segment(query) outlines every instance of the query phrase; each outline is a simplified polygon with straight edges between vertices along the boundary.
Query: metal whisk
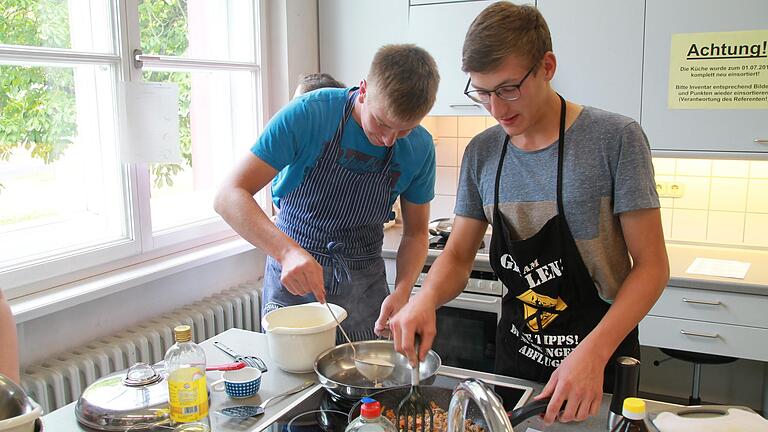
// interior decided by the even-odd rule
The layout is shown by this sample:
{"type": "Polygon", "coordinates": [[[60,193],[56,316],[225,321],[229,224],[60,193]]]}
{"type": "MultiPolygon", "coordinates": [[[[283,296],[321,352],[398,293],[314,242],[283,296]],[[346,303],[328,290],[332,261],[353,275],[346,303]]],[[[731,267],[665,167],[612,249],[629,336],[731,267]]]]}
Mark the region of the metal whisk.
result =
{"type": "MultiPolygon", "coordinates": [[[[398,405],[396,413],[396,427],[402,432],[431,432],[434,430],[433,423],[433,412],[429,402],[422,394],[419,386],[420,382],[419,363],[415,367],[411,369],[411,386],[410,390],[406,396],[398,405]],[[404,428],[399,426],[404,423],[404,428]],[[401,424],[401,419],[405,420],[401,424]]],[[[418,333],[415,338],[415,349],[418,357],[420,345],[420,339],[418,333]]]]}

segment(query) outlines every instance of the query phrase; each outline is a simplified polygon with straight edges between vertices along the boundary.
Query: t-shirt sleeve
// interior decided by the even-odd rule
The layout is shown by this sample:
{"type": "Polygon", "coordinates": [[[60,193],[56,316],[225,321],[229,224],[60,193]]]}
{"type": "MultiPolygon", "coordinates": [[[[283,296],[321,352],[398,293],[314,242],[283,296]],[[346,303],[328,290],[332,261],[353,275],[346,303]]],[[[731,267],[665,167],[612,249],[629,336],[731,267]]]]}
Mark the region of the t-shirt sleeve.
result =
{"type": "Polygon", "coordinates": [[[436,159],[434,145],[431,135],[425,131],[423,135],[419,137],[419,143],[416,145],[425,145],[426,151],[424,162],[419,169],[413,180],[401,194],[404,199],[415,204],[424,204],[429,202],[434,198],[434,194],[436,171],[436,159]]]}
{"type": "Polygon", "coordinates": [[[635,210],[660,207],[659,199],[655,184],[654,172],[650,148],[648,140],[640,125],[636,122],[632,122],[623,128],[620,139],[619,155],[615,173],[614,186],[614,215],[635,210]]]}
{"type": "Polygon", "coordinates": [[[483,206],[482,198],[479,187],[479,180],[476,174],[475,158],[473,148],[470,144],[465,151],[461,165],[456,201],[454,211],[455,215],[473,218],[483,221],[487,221],[483,206]]]}
{"type": "Polygon", "coordinates": [[[263,132],[252,147],[251,152],[276,170],[280,171],[298,159],[303,146],[300,137],[305,136],[296,129],[309,124],[309,117],[304,103],[299,100],[290,103],[273,116],[266,126],[263,132]]]}

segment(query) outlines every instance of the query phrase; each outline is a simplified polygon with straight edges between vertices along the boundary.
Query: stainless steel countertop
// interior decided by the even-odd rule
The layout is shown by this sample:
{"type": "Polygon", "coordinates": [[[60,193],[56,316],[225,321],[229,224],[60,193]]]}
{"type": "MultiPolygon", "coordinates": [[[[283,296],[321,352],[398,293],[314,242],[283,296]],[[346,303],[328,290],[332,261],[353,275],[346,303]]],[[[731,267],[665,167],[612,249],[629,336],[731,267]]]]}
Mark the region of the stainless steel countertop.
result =
{"type": "MultiPolygon", "coordinates": [[[[768,251],[754,249],[699,246],[667,242],[667,249],[670,265],[670,286],[759,295],[768,295],[768,251]],[[704,258],[743,261],[752,263],[744,279],[740,279],[690,274],[685,272],[695,258],[704,258]]],[[[396,225],[385,230],[382,257],[392,259],[396,258],[402,230],[401,225],[396,225]]],[[[488,254],[480,252],[476,255],[475,270],[491,271],[488,254]]],[[[442,252],[438,250],[430,250],[427,259],[427,264],[431,264],[442,252]]]]}
{"type": "MultiPolygon", "coordinates": [[[[224,363],[232,361],[227,355],[213,346],[212,341],[221,341],[240,354],[260,356],[267,364],[269,371],[263,375],[261,387],[258,394],[252,398],[237,400],[230,399],[220,392],[211,392],[211,412],[226,406],[249,404],[258,404],[264,399],[293,387],[309,379],[317,381],[315,374],[293,374],[284,372],[276,367],[269,356],[266,335],[238,329],[230,329],[200,344],[206,352],[207,360],[210,364],[224,363]]],[[[270,405],[263,416],[255,420],[242,421],[229,419],[213,413],[210,416],[214,432],[255,432],[263,430],[280,417],[314,394],[324,390],[319,384],[296,395],[287,397],[270,405]]],[[[575,431],[601,432],[606,430],[607,415],[611,399],[609,394],[603,398],[600,414],[581,423],[558,424],[545,428],[537,417],[528,420],[517,427],[518,431],[526,431],[528,427],[548,432],[575,431]]],[[[43,417],[44,430],[55,432],[77,432],[90,431],[77,423],[74,412],[74,402],[43,417]]],[[[532,387],[534,395],[539,393],[543,385],[529,381],[497,375],[444,366],[439,370],[449,374],[532,387]]],[[[668,409],[674,405],[648,401],[648,412],[653,413],[668,409]]],[[[212,381],[218,378],[220,372],[209,372],[208,379],[212,381]]]]}

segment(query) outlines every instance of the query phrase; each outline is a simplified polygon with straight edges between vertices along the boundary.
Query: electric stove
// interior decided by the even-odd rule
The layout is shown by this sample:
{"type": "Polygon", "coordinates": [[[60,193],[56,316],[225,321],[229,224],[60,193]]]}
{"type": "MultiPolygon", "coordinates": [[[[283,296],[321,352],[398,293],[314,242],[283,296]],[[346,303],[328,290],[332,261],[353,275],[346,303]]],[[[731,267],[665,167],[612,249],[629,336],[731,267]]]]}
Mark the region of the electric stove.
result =
{"type": "MultiPolygon", "coordinates": [[[[270,432],[343,432],[348,424],[348,415],[356,402],[337,397],[320,388],[290,411],[281,417],[266,430],[270,432]]],[[[509,411],[524,404],[533,392],[531,387],[520,386],[489,381],[484,382],[495,385],[497,393],[503,394],[505,410],[509,411]]],[[[431,385],[452,389],[465,378],[445,373],[438,373],[435,382],[431,385]]]]}

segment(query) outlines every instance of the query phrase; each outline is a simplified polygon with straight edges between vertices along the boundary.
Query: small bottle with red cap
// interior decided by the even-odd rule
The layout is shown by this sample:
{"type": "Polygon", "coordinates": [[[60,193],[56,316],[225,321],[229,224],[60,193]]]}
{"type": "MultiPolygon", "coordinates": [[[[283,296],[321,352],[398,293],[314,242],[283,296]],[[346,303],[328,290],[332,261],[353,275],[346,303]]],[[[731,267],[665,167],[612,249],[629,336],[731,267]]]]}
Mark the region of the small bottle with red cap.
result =
{"type": "Polygon", "coordinates": [[[371,398],[363,398],[361,401],[361,415],[348,425],[344,432],[398,432],[394,425],[382,414],[381,404],[377,401],[371,398]]]}

